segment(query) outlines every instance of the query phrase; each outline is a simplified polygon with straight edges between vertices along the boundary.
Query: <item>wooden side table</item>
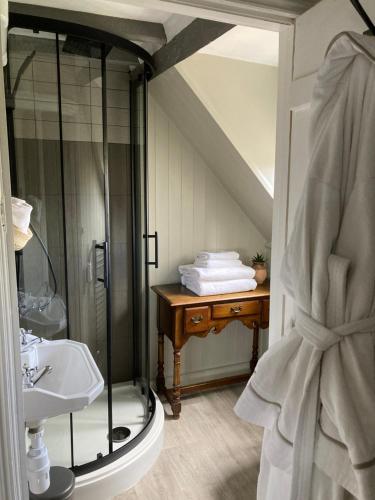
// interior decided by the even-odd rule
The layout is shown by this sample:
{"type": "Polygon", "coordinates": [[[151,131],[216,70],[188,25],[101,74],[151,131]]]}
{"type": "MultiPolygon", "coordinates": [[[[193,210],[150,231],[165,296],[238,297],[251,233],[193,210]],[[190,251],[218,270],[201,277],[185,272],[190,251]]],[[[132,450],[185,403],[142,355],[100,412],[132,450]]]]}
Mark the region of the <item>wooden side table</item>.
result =
{"type": "Polygon", "coordinates": [[[258,360],[259,334],[259,328],[268,328],[269,318],[269,305],[270,295],[269,282],[260,286],[254,291],[229,294],[199,297],[180,284],[174,284],[153,286],[152,290],[158,295],[157,319],[158,333],[158,355],[157,392],[165,394],[171,406],[174,418],[179,418],[181,411],[181,395],[200,391],[205,389],[218,387],[247,380],[254,370],[258,360]],[[252,353],[249,373],[223,378],[186,386],[181,386],[180,378],[181,364],[181,350],[191,336],[205,338],[210,333],[219,334],[231,321],[239,320],[248,328],[254,331],[252,353]],[[169,338],[173,346],[174,355],[173,386],[170,390],[165,385],[164,366],[164,335],[169,338]]]}

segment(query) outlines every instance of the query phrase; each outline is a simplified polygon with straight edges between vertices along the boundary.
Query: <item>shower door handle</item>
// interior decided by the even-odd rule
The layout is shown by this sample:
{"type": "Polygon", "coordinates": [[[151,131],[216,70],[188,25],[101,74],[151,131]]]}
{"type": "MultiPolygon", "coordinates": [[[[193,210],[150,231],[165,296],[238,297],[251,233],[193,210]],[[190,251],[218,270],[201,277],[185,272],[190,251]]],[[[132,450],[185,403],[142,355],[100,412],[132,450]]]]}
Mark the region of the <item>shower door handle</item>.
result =
{"type": "Polygon", "coordinates": [[[102,278],[97,278],[97,281],[101,282],[104,284],[104,288],[109,288],[109,245],[108,241],[104,241],[103,243],[99,244],[95,244],[95,248],[103,250],[104,258],[104,277],[102,278]]]}
{"type": "Polygon", "coordinates": [[[158,240],[158,233],[156,230],[154,234],[144,235],[143,236],[144,238],[153,239],[155,240],[155,260],[153,261],[148,261],[147,264],[155,266],[156,270],[159,266],[159,259],[158,240]]]}

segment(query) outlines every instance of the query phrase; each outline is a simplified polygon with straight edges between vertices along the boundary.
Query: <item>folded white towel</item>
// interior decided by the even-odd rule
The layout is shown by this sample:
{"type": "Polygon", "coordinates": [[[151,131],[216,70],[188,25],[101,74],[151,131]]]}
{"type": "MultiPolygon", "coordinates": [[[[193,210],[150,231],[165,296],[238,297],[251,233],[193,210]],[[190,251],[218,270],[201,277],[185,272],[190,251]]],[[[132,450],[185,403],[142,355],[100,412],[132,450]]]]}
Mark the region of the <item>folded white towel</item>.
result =
{"type": "Polygon", "coordinates": [[[239,253],[234,251],[216,252],[200,251],[197,256],[197,259],[204,260],[238,260],[240,256],[239,253]]]}
{"type": "Polygon", "coordinates": [[[182,283],[189,289],[198,295],[201,296],[213,295],[239,292],[248,291],[256,289],[257,285],[256,281],[253,279],[244,279],[221,281],[205,281],[193,280],[188,278],[182,277],[182,283]]]}
{"type": "Polygon", "coordinates": [[[255,274],[255,270],[248,266],[243,265],[238,267],[213,268],[209,268],[197,267],[193,264],[183,265],[179,266],[179,272],[187,278],[198,279],[205,281],[216,281],[240,279],[250,279],[254,278],[255,274]]]}
{"type": "Polygon", "coordinates": [[[219,260],[221,259],[215,260],[205,260],[199,259],[197,258],[194,263],[195,268],[196,267],[207,268],[220,268],[239,267],[243,265],[241,261],[242,260],[219,260]]]}

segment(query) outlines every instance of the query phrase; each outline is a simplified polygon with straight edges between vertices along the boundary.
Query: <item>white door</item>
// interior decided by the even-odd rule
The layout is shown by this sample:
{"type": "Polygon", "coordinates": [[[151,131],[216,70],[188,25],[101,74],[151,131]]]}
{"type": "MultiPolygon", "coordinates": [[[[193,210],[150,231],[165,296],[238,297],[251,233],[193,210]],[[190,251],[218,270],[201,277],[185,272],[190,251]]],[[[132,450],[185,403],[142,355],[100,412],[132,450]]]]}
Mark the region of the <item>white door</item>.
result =
{"type": "MultiPolygon", "coordinates": [[[[362,34],[367,28],[349,0],[323,0],[298,18],[294,27],[284,28],[280,35],[280,67],[279,100],[274,205],[273,234],[272,241],[272,272],[270,326],[270,343],[277,341],[284,333],[290,321],[291,313],[291,305],[284,295],[279,276],[284,249],[292,230],[295,212],[301,193],[309,161],[308,148],[309,115],[312,92],[318,69],[322,63],[329,44],[338,33],[345,31],[354,31],[362,34]]],[[[375,24],[375,0],[362,0],[362,4],[375,24]]]]}

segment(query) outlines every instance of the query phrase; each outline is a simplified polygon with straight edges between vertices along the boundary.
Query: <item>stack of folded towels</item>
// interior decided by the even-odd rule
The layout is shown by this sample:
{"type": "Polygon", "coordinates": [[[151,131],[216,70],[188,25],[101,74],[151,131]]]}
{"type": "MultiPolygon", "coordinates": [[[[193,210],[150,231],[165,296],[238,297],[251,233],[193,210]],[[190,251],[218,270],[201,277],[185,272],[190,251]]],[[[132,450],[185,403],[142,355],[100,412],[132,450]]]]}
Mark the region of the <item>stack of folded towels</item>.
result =
{"type": "Polygon", "coordinates": [[[179,271],[181,275],[181,283],[199,296],[232,293],[253,290],[258,286],[254,279],[255,270],[250,267],[243,265],[237,252],[231,251],[226,252],[200,252],[193,264],[179,266],[179,271]]]}

